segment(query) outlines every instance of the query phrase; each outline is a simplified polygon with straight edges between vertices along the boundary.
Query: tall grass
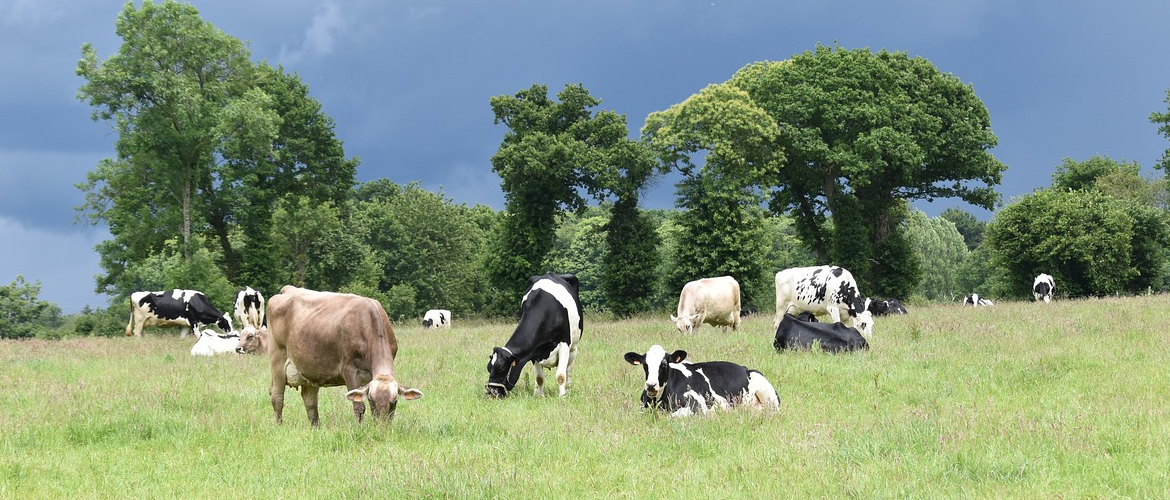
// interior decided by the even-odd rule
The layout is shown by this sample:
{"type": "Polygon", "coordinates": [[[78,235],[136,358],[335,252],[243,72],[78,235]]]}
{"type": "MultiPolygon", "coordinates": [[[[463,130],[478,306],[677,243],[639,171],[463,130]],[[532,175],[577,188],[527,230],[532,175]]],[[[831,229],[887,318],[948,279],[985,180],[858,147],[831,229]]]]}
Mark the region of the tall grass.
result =
{"type": "Polygon", "coordinates": [[[299,396],[289,390],[283,426],[275,426],[267,393],[267,361],[260,356],[191,357],[191,341],[166,332],[131,338],[6,341],[0,344],[0,498],[361,498],[582,498],[615,497],[727,498],[1170,497],[1170,335],[1166,328],[1167,296],[1042,303],[1003,303],[983,310],[943,306],[914,308],[909,316],[880,318],[868,352],[845,355],[773,351],[770,315],[748,318],[737,333],[704,326],[697,335],[681,336],[664,317],[593,323],[588,317],[569,397],[533,398],[530,366],[512,396],[499,401],[483,397],[488,353],[510,335],[513,324],[456,322],[453,329],[425,331],[415,325],[399,325],[399,379],[425,392],[425,399],[402,403],[392,424],[356,423],[341,387],[321,390],[321,428],[310,429],[299,396]],[[694,361],[726,359],[763,371],[781,395],[780,411],[735,410],[706,417],[674,419],[638,408],[642,370],[621,360],[625,351],[643,351],[653,343],[687,350],[694,361]]]}

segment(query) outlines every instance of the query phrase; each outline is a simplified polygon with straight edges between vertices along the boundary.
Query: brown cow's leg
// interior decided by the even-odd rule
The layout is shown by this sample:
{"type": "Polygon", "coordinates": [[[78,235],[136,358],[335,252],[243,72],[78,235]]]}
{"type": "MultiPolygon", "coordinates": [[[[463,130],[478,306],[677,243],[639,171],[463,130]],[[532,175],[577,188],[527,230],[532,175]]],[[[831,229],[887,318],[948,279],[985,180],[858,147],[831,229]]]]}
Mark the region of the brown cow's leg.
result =
{"type": "Polygon", "coordinates": [[[301,386],[301,395],[306,408],[309,420],[312,426],[316,428],[319,424],[318,405],[318,398],[319,388],[311,386],[301,386]]]}
{"type": "Polygon", "coordinates": [[[271,374],[270,397],[275,416],[276,423],[281,424],[287,378],[285,364],[287,360],[287,353],[284,348],[273,343],[270,347],[270,364],[271,374]]]}

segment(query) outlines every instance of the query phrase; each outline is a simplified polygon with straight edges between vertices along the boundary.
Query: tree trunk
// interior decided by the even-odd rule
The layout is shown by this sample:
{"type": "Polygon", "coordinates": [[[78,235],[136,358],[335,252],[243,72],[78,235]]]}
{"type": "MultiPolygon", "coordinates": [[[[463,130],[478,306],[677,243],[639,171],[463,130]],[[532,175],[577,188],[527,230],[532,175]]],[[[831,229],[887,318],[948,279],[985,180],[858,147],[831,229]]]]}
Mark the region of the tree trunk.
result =
{"type": "Polygon", "coordinates": [[[190,265],[191,259],[190,241],[191,237],[191,219],[192,207],[191,192],[192,188],[191,175],[191,167],[189,165],[185,167],[184,177],[185,177],[182,195],[182,208],[183,226],[182,230],[184,262],[190,265]]]}

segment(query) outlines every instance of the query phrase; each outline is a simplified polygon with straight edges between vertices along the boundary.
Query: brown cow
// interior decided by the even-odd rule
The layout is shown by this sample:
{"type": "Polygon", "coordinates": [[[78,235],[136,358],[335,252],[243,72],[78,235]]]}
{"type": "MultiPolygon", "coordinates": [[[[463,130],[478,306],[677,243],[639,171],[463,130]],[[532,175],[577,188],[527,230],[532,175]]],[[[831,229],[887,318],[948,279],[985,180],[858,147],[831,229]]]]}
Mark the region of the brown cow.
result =
{"type": "Polygon", "coordinates": [[[268,348],[268,330],[266,326],[262,327],[258,329],[250,325],[243,328],[239,333],[239,343],[236,348],[236,352],[242,354],[267,354],[268,348]]]}
{"type": "Polygon", "coordinates": [[[299,387],[311,425],[318,426],[318,388],[345,385],[349,390],[345,396],[352,402],[356,418],[361,423],[365,408],[365,400],[369,400],[375,418],[391,420],[395,412],[399,397],[408,400],[421,399],[422,393],[416,389],[401,387],[395,378],[394,361],[398,346],[387,315],[379,302],[357,295],[314,291],[289,285],[268,301],[267,314],[270,335],[268,348],[271,372],[270,396],[277,424],[282,421],[285,387],[299,387]]]}

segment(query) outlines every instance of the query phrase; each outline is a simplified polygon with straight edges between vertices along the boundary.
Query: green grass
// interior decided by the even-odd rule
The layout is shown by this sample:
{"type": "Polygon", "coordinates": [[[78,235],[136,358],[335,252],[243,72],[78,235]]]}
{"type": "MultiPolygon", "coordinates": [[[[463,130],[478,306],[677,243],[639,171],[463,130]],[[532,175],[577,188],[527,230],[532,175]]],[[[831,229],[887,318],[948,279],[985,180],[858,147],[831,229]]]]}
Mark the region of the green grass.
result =
{"type": "Polygon", "coordinates": [[[496,402],[482,396],[489,350],[509,337],[513,324],[457,322],[451,331],[424,331],[413,325],[399,325],[398,379],[426,393],[422,400],[401,403],[393,424],[356,423],[342,387],[321,390],[321,428],[310,429],[298,394],[287,391],[284,426],[275,426],[267,393],[267,361],[258,356],[191,357],[191,339],[157,331],[142,338],[81,338],[0,342],[0,498],[600,498],[891,498],[1073,498],[1096,497],[1155,498],[1170,496],[1170,333],[1166,328],[1168,296],[1040,303],[1003,303],[981,310],[949,306],[915,307],[909,316],[880,318],[869,352],[837,356],[811,352],[775,353],[769,314],[747,319],[738,333],[704,326],[695,336],[680,336],[665,318],[587,323],[568,399],[532,397],[530,366],[513,396],[496,402]],[[643,351],[653,343],[687,350],[694,361],[728,359],[762,371],[777,388],[782,408],[773,413],[742,409],[704,417],[674,419],[638,408],[642,371],[621,360],[625,351],[643,351]]]}

